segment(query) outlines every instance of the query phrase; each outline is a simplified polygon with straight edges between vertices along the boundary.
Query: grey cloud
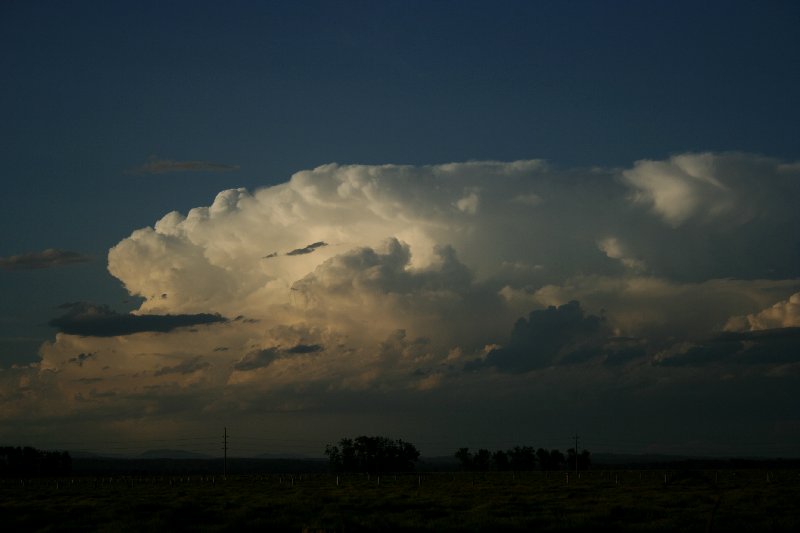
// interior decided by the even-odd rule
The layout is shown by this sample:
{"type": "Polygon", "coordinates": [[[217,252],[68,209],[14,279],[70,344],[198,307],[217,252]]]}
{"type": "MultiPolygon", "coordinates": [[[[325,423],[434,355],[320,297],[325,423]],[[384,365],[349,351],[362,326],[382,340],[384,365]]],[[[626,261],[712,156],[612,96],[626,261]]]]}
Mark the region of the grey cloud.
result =
{"type": "Polygon", "coordinates": [[[746,332],[726,332],[708,340],[695,343],[686,343],[675,346],[656,355],[653,360],[653,365],[677,367],[699,367],[715,364],[776,365],[800,362],[800,327],[792,327],[746,332]]]}
{"type": "Polygon", "coordinates": [[[95,357],[95,353],[81,353],[77,356],[69,359],[68,362],[75,364],[82,367],[84,362],[95,357]]]}
{"type": "Polygon", "coordinates": [[[796,206],[800,191],[797,166],[782,164],[776,159],[740,153],[676,155],[664,161],[637,161],[633,167],[622,172],[619,179],[627,188],[634,207],[647,209],[656,217],[640,220],[630,227],[618,226],[619,233],[654,274],[672,278],[698,281],[711,278],[786,279],[798,277],[800,261],[800,212],[796,206]]]}
{"type": "Polygon", "coordinates": [[[315,353],[319,352],[324,350],[324,346],[317,344],[298,344],[286,349],[282,349],[277,346],[251,352],[247,354],[233,365],[234,369],[240,371],[247,371],[254,370],[268,366],[277,360],[288,356],[315,353]]]}
{"type": "Polygon", "coordinates": [[[168,367],[163,367],[154,373],[155,376],[160,376],[172,374],[178,374],[187,375],[206,368],[210,366],[209,362],[203,361],[202,357],[198,356],[181,362],[176,365],[168,367]]]}
{"type": "Polygon", "coordinates": [[[11,271],[31,270],[49,268],[82,263],[91,261],[90,257],[77,252],[55,249],[47,249],[41,252],[32,252],[0,258],[0,268],[11,271]]]}
{"type": "Polygon", "coordinates": [[[460,260],[453,247],[437,245],[427,250],[427,264],[415,268],[409,245],[391,237],[380,246],[357,248],[330,258],[291,286],[294,292],[292,304],[299,308],[313,310],[317,319],[324,315],[328,323],[363,328],[362,324],[371,324],[369,335],[381,337],[402,328],[415,337],[429,337],[444,354],[457,344],[466,354],[495,341],[497,332],[505,330],[517,314],[511,312],[504,306],[495,284],[476,280],[472,270],[460,260]]]}
{"type": "Polygon", "coordinates": [[[676,227],[689,223],[702,224],[722,224],[729,227],[742,225],[761,215],[773,216],[790,213],[794,210],[793,201],[799,191],[796,179],[796,170],[788,169],[777,160],[750,154],[730,153],[721,154],[705,153],[675,155],[664,161],[641,160],[636,162],[633,168],[622,171],[621,180],[632,189],[632,199],[637,203],[646,205],[669,226],[676,227]],[[768,183],[773,187],[764,187],[768,183]]]}
{"type": "Polygon", "coordinates": [[[58,328],[60,332],[75,335],[94,337],[107,337],[132,334],[142,332],[168,332],[178,328],[227,322],[227,319],[217,314],[200,313],[202,314],[147,315],[120,314],[103,305],[97,306],[86,303],[73,303],[62,306],[70,309],[67,313],[60,317],[50,320],[49,325],[58,328]]]}
{"type": "Polygon", "coordinates": [[[617,337],[608,339],[603,348],[604,364],[611,366],[624,364],[634,359],[646,356],[648,351],[648,347],[647,342],[643,339],[617,337]]]}
{"type": "Polygon", "coordinates": [[[768,308],[764,309],[757,313],[749,314],[745,316],[736,316],[731,318],[725,326],[725,330],[732,331],[751,330],[751,331],[793,327],[800,326],[800,292],[791,295],[787,300],[777,302],[768,308]]]}
{"type": "Polygon", "coordinates": [[[299,344],[286,350],[286,353],[293,354],[298,354],[315,353],[323,350],[325,348],[321,345],[317,344],[299,344]]]}
{"type": "Polygon", "coordinates": [[[125,171],[130,174],[155,174],[179,172],[224,172],[239,170],[239,165],[231,165],[205,161],[176,161],[154,157],[150,157],[144,165],[125,171]]]}
{"type": "Polygon", "coordinates": [[[466,365],[466,370],[475,370],[482,367],[494,367],[504,372],[521,373],[556,364],[565,364],[578,363],[604,354],[603,348],[610,336],[604,318],[593,315],[586,316],[578,301],[572,301],[557,307],[551,306],[546,309],[532,311],[527,320],[521,317],[514,326],[508,345],[491,351],[484,360],[474,361],[466,365]]]}
{"type": "Polygon", "coordinates": [[[737,339],[741,344],[742,348],[738,355],[737,362],[750,365],[757,364],[776,365],[800,362],[800,327],[790,327],[739,333],[730,333],[722,334],[720,338],[729,339],[737,339]]]}
{"type": "MultiPolygon", "coordinates": [[[[320,241],[308,245],[302,248],[295,249],[285,254],[288,256],[303,255],[311,253],[317,249],[317,248],[327,246],[327,243],[320,241]]],[[[268,255],[267,258],[274,256],[272,255],[268,255]]]]}
{"type": "Polygon", "coordinates": [[[261,320],[246,317],[243,315],[238,315],[232,320],[235,321],[240,321],[244,323],[257,323],[261,320]]]}
{"type": "Polygon", "coordinates": [[[85,378],[81,378],[74,380],[75,382],[89,384],[97,383],[103,381],[103,378],[93,377],[83,377],[85,378]]]}
{"type": "Polygon", "coordinates": [[[472,274],[466,266],[459,261],[453,248],[449,246],[437,246],[434,251],[439,260],[435,268],[422,271],[410,271],[406,268],[410,263],[411,256],[409,246],[395,238],[387,239],[385,254],[368,247],[359,248],[327,260],[312,273],[295,283],[292,288],[313,293],[352,294],[352,290],[366,290],[372,292],[406,294],[423,290],[432,291],[462,289],[468,287],[472,280],[472,274]]]}

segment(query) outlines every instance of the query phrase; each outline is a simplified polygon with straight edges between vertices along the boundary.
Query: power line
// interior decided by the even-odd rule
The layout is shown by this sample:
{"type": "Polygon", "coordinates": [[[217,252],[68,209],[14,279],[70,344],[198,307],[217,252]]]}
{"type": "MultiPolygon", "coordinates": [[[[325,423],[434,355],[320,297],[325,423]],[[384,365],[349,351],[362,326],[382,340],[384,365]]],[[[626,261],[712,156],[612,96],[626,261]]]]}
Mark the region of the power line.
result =
{"type": "Polygon", "coordinates": [[[227,451],[228,447],[227,443],[228,439],[227,429],[225,426],[224,430],[223,439],[224,462],[224,476],[226,479],[227,475],[227,451]]]}

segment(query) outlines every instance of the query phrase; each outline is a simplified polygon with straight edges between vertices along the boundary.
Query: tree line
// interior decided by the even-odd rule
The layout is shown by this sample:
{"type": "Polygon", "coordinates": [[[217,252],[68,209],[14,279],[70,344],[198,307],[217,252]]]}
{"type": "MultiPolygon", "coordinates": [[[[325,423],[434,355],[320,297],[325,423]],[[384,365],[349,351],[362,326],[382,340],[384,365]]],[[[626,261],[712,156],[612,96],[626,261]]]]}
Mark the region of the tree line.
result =
{"type": "Polygon", "coordinates": [[[344,438],[340,440],[338,445],[326,445],[325,454],[328,458],[331,470],[337,472],[402,472],[414,470],[414,463],[418,460],[420,453],[414,445],[401,439],[395,440],[379,436],[361,436],[354,438],[344,438]]]}
{"type": "Polygon", "coordinates": [[[72,466],[72,461],[68,452],[50,451],[44,451],[31,447],[0,447],[0,477],[58,476],[70,474],[72,466]]]}
{"type": "MultiPolygon", "coordinates": [[[[385,436],[363,436],[341,439],[337,445],[327,445],[324,453],[328,458],[331,471],[371,473],[386,472],[404,472],[413,470],[420,454],[416,446],[401,439],[393,440],[385,436]]],[[[577,454],[574,448],[568,449],[565,454],[556,449],[548,450],[541,448],[537,449],[531,446],[516,446],[510,449],[492,451],[482,448],[473,452],[468,448],[460,448],[454,455],[464,470],[471,471],[531,471],[537,469],[546,471],[572,469],[587,470],[591,463],[591,453],[586,449],[577,454]]]]}
{"type": "Polygon", "coordinates": [[[591,463],[591,453],[587,450],[582,450],[577,456],[574,448],[568,449],[566,455],[557,449],[547,450],[543,448],[536,449],[530,446],[517,446],[508,450],[500,450],[492,451],[482,448],[472,453],[469,448],[460,448],[454,455],[459,461],[463,470],[474,471],[487,471],[491,470],[504,471],[529,471],[538,469],[545,471],[572,469],[576,468],[576,459],[578,470],[587,470],[591,463]]]}

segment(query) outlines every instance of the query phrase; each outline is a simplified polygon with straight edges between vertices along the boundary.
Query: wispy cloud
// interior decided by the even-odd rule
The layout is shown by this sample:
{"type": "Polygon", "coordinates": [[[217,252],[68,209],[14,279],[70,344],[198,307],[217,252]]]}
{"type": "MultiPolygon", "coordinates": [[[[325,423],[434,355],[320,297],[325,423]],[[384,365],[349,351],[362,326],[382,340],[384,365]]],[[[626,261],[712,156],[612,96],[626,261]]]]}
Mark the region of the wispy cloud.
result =
{"type": "Polygon", "coordinates": [[[0,258],[0,268],[11,271],[30,270],[40,269],[63,266],[72,264],[83,263],[91,261],[90,257],[77,252],[57,249],[47,249],[40,252],[32,252],[0,258]]]}
{"type": "Polygon", "coordinates": [[[746,332],[726,332],[707,340],[692,343],[686,342],[680,343],[654,356],[653,365],[680,367],[684,366],[698,367],[716,364],[765,365],[800,364],[800,327],[785,327],[772,329],[746,332]]]}
{"type": "Polygon", "coordinates": [[[172,374],[176,374],[187,375],[204,369],[210,366],[208,362],[203,361],[202,357],[197,356],[181,362],[173,366],[166,366],[161,368],[155,372],[154,376],[160,376],[172,374]]]}
{"type": "Polygon", "coordinates": [[[279,359],[296,355],[312,354],[324,351],[324,346],[317,344],[299,344],[287,349],[282,349],[276,346],[261,350],[254,351],[247,354],[233,365],[234,370],[241,371],[247,371],[254,370],[268,366],[275,361],[279,359]]]}
{"type": "Polygon", "coordinates": [[[295,249],[285,254],[288,256],[303,255],[311,253],[317,249],[317,248],[327,246],[327,243],[321,241],[315,242],[306,246],[302,248],[295,249]]]}
{"type": "Polygon", "coordinates": [[[131,174],[156,174],[180,172],[226,172],[239,170],[239,166],[206,161],[195,160],[189,161],[178,161],[160,158],[151,156],[146,163],[138,167],[127,170],[126,173],[131,174]]]}
{"type": "Polygon", "coordinates": [[[204,313],[196,314],[138,315],[117,313],[106,306],[97,306],[83,302],[79,303],[64,304],[70,309],[65,315],[51,320],[48,325],[58,328],[62,333],[92,337],[107,337],[132,334],[142,332],[160,332],[165,333],[175,329],[191,326],[227,322],[221,315],[204,313]]]}

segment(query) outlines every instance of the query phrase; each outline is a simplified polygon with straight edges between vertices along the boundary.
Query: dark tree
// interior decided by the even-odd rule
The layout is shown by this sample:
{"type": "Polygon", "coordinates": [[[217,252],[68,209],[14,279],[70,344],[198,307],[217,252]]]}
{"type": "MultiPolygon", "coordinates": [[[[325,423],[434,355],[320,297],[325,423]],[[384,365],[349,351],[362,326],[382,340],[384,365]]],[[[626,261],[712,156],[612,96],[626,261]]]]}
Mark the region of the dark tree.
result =
{"type": "Polygon", "coordinates": [[[579,455],[578,460],[578,464],[580,469],[588,470],[591,465],[591,454],[589,450],[583,450],[579,455]]]}
{"type": "Polygon", "coordinates": [[[467,470],[472,470],[473,466],[473,457],[468,448],[461,448],[455,453],[455,457],[461,463],[462,469],[467,470]]]}
{"type": "Polygon", "coordinates": [[[534,470],[536,463],[536,452],[534,448],[529,446],[517,446],[507,452],[510,459],[510,465],[513,470],[518,471],[525,471],[534,470]]]}
{"type": "Polygon", "coordinates": [[[460,448],[454,455],[459,461],[464,470],[470,470],[485,471],[491,469],[502,471],[511,469],[519,471],[534,470],[536,463],[536,452],[534,448],[529,446],[517,446],[507,451],[499,450],[492,452],[487,449],[479,449],[474,454],[470,452],[469,448],[460,448]]]}
{"type": "Polygon", "coordinates": [[[551,462],[554,470],[559,470],[565,468],[566,464],[566,459],[563,453],[558,450],[554,449],[550,451],[551,462]]]}
{"type": "Polygon", "coordinates": [[[339,472],[342,468],[344,463],[342,454],[339,447],[335,446],[328,444],[330,445],[326,445],[325,454],[328,457],[331,470],[339,472]]]}
{"type": "Polygon", "coordinates": [[[492,455],[492,462],[494,469],[500,471],[504,471],[509,470],[510,466],[508,453],[502,450],[497,450],[492,455]]]}
{"type": "Polygon", "coordinates": [[[0,447],[0,476],[57,476],[69,474],[72,466],[69,452],[43,451],[30,447],[0,447]]]}
{"type": "MultiPolygon", "coordinates": [[[[577,466],[578,470],[588,470],[591,463],[590,452],[584,449],[578,454],[577,461],[577,466]]],[[[571,470],[576,468],[576,464],[575,449],[573,448],[567,449],[566,468],[571,470]]]]}
{"type": "Polygon", "coordinates": [[[393,440],[379,436],[372,437],[366,436],[360,436],[353,439],[346,438],[340,439],[339,446],[327,445],[324,453],[329,457],[330,466],[333,471],[362,472],[411,471],[419,457],[419,452],[413,444],[400,440],[393,440]]]}
{"type": "Polygon", "coordinates": [[[548,451],[540,447],[536,452],[536,456],[541,470],[558,470],[564,468],[565,464],[565,455],[558,450],[554,450],[548,451]]]}
{"type": "Polygon", "coordinates": [[[487,449],[479,449],[475,454],[473,458],[473,469],[480,471],[488,471],[490,467],[491,461],[491,452],[487,449]]]}
{"type": "MultiPolygon", "coordinates": [[[[584,450],[578,454],[577,463],[578,470],[588,470],[592,463],[591,456],[592,455],[588,450],[584,450]]],[[[575,448],[570,448],[567,452],[567,470],[571,470],[575,469],[575,448]]]]}

